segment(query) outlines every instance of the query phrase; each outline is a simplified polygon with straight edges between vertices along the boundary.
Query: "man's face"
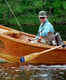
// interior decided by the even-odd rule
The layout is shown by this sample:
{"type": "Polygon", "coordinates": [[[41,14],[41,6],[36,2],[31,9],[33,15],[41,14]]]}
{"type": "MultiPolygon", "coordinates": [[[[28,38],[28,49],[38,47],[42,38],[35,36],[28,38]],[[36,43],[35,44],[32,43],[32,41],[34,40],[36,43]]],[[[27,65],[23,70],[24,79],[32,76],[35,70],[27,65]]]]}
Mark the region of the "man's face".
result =
{"type": "Polygon", "coordinates": [[[41,24],[42,23],[46,21],[46,17],[39,17],[40,19],[41,24]]]}

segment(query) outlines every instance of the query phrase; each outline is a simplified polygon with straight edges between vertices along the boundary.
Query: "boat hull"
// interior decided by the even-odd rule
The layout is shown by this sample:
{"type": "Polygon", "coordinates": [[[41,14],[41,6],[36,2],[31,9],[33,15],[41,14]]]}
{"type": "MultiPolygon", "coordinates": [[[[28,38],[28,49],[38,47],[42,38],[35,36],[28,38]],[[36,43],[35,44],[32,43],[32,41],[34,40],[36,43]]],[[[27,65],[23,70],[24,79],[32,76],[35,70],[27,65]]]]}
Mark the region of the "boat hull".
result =
{"type": "MultiPolygon", "coordinates": [[[[23,37],[21,38],[14,38],[7,35],[1,33],[0,38],[0,52],[4,52],[2,53],[8,54],[12,56],[19,56],[17,57],[25,56],[32,53],[37,52],[41,52],[41,51],[49,49],[55,47],[53,46],[52,46],[41,44],[36,43],[38,44],[34,44],[28,41],[24,40],[23,41],[23,37]]],[[[37,65],[35,64],[66,64],[66,48],[60,48],[53,51],[48,52],[50,53],[45,53],[41,55],[29,62],[29,63],[37,65]]],[[[0,24],[0,28],[10,31],[14,31],[15,30],[1,25],[0,24]]],[[[33,39],[33,35],[22,32],[22,34],[23,34],[27,36],[29,37],[27,38],[31,38],[32,37],[33,39]]]]}

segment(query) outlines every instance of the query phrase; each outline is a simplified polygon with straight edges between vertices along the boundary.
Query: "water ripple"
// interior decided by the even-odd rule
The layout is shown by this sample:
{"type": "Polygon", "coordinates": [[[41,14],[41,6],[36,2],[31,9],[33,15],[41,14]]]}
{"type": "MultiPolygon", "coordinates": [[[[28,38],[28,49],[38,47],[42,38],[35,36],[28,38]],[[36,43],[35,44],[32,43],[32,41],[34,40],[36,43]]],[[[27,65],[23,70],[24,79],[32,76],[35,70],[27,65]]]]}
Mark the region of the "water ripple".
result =
{"type": "Polygon", "coordinates": [[[37,65],[39,66],[29,65],[28,66],[26,65],[17,67],[13,66],[7,66],[9,67],[0,66],[0,80],[66,80],[66,65],[53,65],[47,66],[49,65],[37,65]]]}

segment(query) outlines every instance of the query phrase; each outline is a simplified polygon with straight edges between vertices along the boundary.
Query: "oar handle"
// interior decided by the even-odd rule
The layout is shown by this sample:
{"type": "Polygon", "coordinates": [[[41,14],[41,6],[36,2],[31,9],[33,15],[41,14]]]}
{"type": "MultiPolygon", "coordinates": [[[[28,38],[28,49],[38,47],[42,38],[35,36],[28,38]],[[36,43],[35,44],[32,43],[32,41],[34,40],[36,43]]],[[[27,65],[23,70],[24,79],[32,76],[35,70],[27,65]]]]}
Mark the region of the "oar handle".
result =
{"type": "Polygon", "coordinates": [[[58,48],[62,47],[62,45],[58,46],[57,46],[53,48],[51,48],[47,50],[45,50],[39,53],[42,54],[48,52],[49,52],[58,48]]]}

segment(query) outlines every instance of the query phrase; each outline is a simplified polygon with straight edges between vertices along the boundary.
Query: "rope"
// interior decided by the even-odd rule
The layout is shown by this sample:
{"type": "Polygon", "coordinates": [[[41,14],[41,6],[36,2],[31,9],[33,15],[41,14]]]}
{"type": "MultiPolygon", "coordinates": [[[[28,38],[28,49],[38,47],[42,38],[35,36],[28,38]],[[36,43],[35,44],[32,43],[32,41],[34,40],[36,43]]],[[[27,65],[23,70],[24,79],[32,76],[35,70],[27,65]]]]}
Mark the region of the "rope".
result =
{"type": "Polygon", "coordinates": [[[10,5],[7,0],[5,0],[6,3],[9,9],[15,18],[18,26],[19,26],[20,30],[23,31],[24,31],[22,27],[21,26],[21,25],[16,16],[10,5]]]}

